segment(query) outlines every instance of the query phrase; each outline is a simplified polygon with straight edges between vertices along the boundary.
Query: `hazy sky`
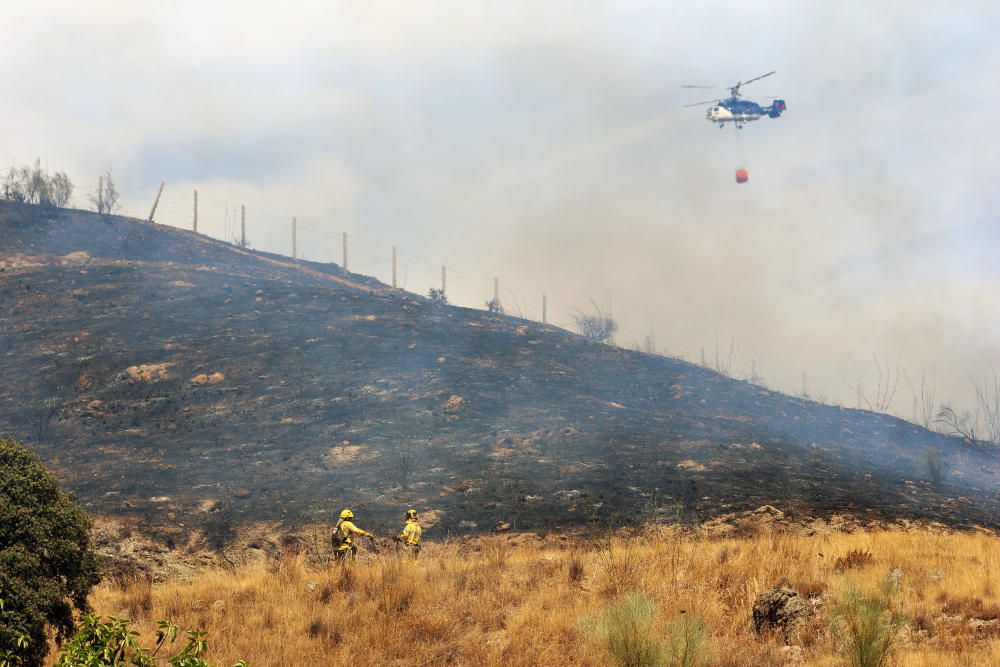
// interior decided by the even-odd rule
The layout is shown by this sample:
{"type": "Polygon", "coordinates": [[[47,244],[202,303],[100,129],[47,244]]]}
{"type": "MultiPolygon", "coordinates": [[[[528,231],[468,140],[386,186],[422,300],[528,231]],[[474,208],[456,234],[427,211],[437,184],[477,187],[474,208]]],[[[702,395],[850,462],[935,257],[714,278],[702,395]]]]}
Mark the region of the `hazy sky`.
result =
{"type": "MultiPolygon", "coordinates": [[[[224,236],[226,205],[247,204],[249,241],[257,248],[290,253],[290,217],[301,220],[300,245],[310,259],[339,261],[341,231],[351,234],[351,268],[389,280],[389,246],[398,244],[406,288],[424,293],[447,263],[452,301],[481,308],[499,275],[506,306],[538,318],[542,291],[548,294],[551,320],[568,326],[573,311],[610,298],[626,346],[654,331],[657,349],[694,359],[735,338],[741,373],[752,359],[769,385],[797,393],[805,372],[810,391],[853,405],[856,383],[875,384],[874,354],[915,374],[936,368],[938,399],[970,403],[969,381],[1000,360],[1000,132],[996,117],[1000,102],[1000,10],[994,2],[452,2],[6,2],[0,32],[5,65],[0,69],[0,162],[44,161],[77,181],[76,205],[108,167],[122,186],[126,213],[146,215],[159,180],[167,182],[159,220],[188,227],[193,187],[201,192],[200,230],[224,236]],[[679,84],[729,85],[771,70],[778,73],[743,90],[748,98],[784,97],[789,109],[780,120],[763,119],[742,130],[742,148],[733,128],[718,129],[686,105],[712,96],[679,84]],[[732,175],[738,165],[749,168],[750,183],[738,187],[732,175]]],[[[910,391],[901,381],[896,411],[910,415],[910,391]]]]}

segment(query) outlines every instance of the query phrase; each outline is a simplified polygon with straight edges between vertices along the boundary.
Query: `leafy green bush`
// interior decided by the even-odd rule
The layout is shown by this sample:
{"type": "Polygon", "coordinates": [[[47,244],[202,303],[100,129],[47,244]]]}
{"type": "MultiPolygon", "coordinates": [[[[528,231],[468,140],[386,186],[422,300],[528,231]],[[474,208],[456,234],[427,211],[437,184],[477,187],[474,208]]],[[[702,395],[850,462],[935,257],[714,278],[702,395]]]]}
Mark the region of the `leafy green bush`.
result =
{"type": "Polygon", "coordinates": [[[88,593],[100,580],[98,559],[90,540],[90,520],[60,487],[56,479],[43,465],[38,457],[13,439],[0,439],[0,595],[6,602],[0,618],[0,646],[9,653],[6,659],[31,667],[40,666],[48,650],[48,628],[53,629],[57,642],[70,636],[74,629],[74,612],[86,610],[88,593]]]}
{"type": "MultiPolygon", "coordinates": [[[[20,656],[28,647],[29,641],[28,636],[22,632],[14,632],[15,636],[13,644],[6,646],[0,648],[3,652],[0,655],[0,667],[13,667],[24,663],[20,656]]],[[[2,617],[5,604],[3,599],[0,599],[0,617],[2,617]]]]}
{"type": "Polygon", "coordinates": [[[654,626],[659,611],[654,601],[646,595],[634,592],[624,597],[621,601],[607,607],[599,617],[586,621],[583,626],[584,632],[600,644],[616,664],[622,667],[658,667],[665,664],[669,652],[663,641],[654,634],[654,626]]]}
{"type": "Polygon", "coordinates": [[[855,586],[848,587],[841,596],[832,613],[833,630],[842,641],[851,667],[884,667],[888,663],[905,620],[892,603],[894,582],[889,582],[878,596],[868,597],[855,586]]]}
{"type": "MultiPolygon", "coordinates": [[[[129,621],[112,617],[103,622],[99,615],[86,615],[81,620],[79,629],[72,639],[63,646],[56,667],[152,667],[165,664],[175,667],[212,667],[201,655],[207,650],[206,632],[188,631],[182,648],[173,656],[158,658],[157,654],[165,646],[176,642],[180,628],[169,621],[159,621],[155,644],[152,649],[142,647],[138,640],[139,633],[130,628],[129,621]]],[[[244,661],[240,661],[233,667],[248,667],[244,661]]]]}

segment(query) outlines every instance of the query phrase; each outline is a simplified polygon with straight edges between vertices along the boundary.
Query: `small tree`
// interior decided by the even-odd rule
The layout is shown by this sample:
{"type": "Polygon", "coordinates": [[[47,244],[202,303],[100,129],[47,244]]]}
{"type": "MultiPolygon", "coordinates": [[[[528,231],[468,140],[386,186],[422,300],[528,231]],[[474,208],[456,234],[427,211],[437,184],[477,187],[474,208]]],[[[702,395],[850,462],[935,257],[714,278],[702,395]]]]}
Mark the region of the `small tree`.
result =
{"type": "Polygon", "coordinates": [[[976,422],[981,425],[982,438],[994,445],[1000,446],[1000,377],[995,369],[991,369],[991,374],[984,376],[983,381],[974,383],[977,406],[976,411],[976,422]]]}
{"type": "Polygon", "coordinates": [[[865,387],[863,379],[859,379],[856,388],[858,400],[858,409],[865,408],[873,412],[888,413],[893,404],[901,375],[900,365],[898,359],[894,367],[887,359],[880,359],[877,354],[873,354],[873,359],[876,375],[876,382],[874,387],[865,387]]]}
{"type": "Polygon", "coordinates": [[[977,438],[975,419],[969,412],[959,414],[950,405],[942,405],[934,422],[942,424],[945,432],[950,435],[957,435],[971,442],[975,442],[977,438]]]}
{"type": "Polygon", "coordinates": [[[428,290],[428,298],[434,303],[440,305],[447,305],[448,301],[447,297],[443,289],[433,288],[433,287],[428,290]]]}
{"type": "Polygon", "coordinates": [[[936,404],[936,369],[932,369],[931,376],[927,378],[925,370],[921,368],[919,383],[911,379],[904,369],[903,374],[912,394],[913,414],[913,421],[925,428],[930,429],[935,417],[934,409],[936,404]]]}
{"type": "Polygon", "coordinates": [[[41,665],[48,651],[48,628],[54,629],[57,642],[69,637],[74,630],[74,613],[87,610],[87,595],[100,580],[98,561],[90,540],[90,520],[60,487],[56,479],[43,465],[38,457],[15,440],[0,439],[0,595],[6,602],[0,619],[0,647],[15,647],[22,636],[28,638],[21,649],[16,649],[16,658],[29,667],[41,665]]]}
{"type": "Polygon", "coordinates": [[[0,191],[0,198],[8,201],[24,203],[26,195],[20,186],[19,176],[18,170],[13,166],[5,173],[0,191]]]}
{"type": "Polygon", "coordinates": [[[50,177],[48,184],[47,199],[47,204],[56,207],[63,208],[67,206],[71,199],[74,187],[68,176],[63,172],[57,172],[50,177]]]}
{"type": "Polygon", "coordinates": [[[591,302],[594,309],[594,313],[586,313],[578,311],[573,318],[579,333],[588,339],[596,342],[611,343],[618,328],[616,320],[612,317],[610,305],[605,309],[592,299],[591,302]]]}
{"type": "Polygon", "coordinates": [[[40,158],[32,166],[11,167],[4,178],[0,192],[5,200],[48,207],[65,207],[69,204],[74,187],[68,176],[62,171],[51,175],[42,168],[40,158]]]}
{"type": "Polygon", "coordinates": [[[392,452],[394,460],[397,480],[404,489],[408,487],[412,476],[418,464],[420,452],[416,444],[412,440],[403,439],[395,442],[392,447],[392,452]]]}
{"type": "Polygon", "coordinates": [[[119,200],[120,196],[109,168],[105,174],[94,194],[88,195],[89,200],[99,214],[108,215],[118,212],[120,209],[119,200]]]}

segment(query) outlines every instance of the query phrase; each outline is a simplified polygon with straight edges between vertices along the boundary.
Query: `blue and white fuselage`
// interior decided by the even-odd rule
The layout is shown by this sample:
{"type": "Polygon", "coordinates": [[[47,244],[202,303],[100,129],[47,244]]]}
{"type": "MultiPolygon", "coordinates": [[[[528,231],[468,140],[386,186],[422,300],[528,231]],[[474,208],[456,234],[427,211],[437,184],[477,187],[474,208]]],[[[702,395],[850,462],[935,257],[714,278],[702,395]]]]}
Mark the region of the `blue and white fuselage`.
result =
{"type": "Polygon", "coordinates": [[[765,115],[774,118],[779,117],[786,108],[785,100],[775,99],[770,106],[763,106],[751,101],[733,97],[721,100],[709,107],[706,113],[706,118],[722,127],[727,122],[734,122],[738,128],[744,123],[756,120],[765,115]]]}

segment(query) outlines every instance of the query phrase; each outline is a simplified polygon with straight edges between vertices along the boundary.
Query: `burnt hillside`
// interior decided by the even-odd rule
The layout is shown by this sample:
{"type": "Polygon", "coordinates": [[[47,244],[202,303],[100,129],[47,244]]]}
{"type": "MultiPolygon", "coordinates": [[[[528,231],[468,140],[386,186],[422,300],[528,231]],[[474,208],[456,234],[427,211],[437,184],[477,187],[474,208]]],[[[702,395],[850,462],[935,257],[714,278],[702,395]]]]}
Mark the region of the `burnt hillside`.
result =
{"type": "Polygon", "coordinates": [[[333,266],[305,263],[240,249],[183,230],[71,210],[36,220],[14,205],[0,204],[0,432],[31,444],[93,512],[141,518],[161,532],[199,526],[221,536],[238,523],[278,519],[300,522],[328,519],[343,503],[364,509],[369,523],[396,520],[403,505],[438,511],[452,529],[492,528],[499,522],[523,528],[579,522],[594,515],[634,518],[675,506],[703,517],[771,504],[796,516],[850,513],[996,525],[998,459],[993,453],[888,416],[823,405],[763,389],[684,362],[593,344],[561,329],[475,310],[441,306],[333,266]],[[924,458],[930,448],[943,449],[953,471],[938,489],[927,481],[924,458]]]}

